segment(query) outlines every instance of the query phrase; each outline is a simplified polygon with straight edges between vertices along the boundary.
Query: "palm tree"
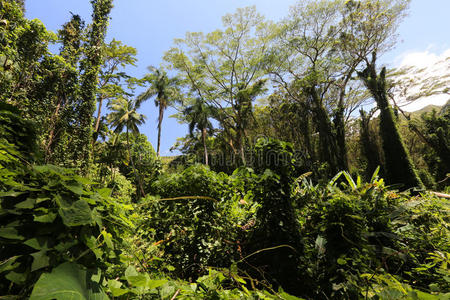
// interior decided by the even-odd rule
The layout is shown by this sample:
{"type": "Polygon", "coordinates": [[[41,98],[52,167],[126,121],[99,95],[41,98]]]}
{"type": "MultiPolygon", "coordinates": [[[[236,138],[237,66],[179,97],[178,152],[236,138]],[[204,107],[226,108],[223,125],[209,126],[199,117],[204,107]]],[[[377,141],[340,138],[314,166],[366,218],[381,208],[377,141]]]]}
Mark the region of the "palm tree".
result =
{"type": "Polygon", "coordinates": [[[194,103],[194,104],[184,109],[183,114],[190,120],[189,127],[189,131],[191,136],[193,136],[193,132],[196,127],[201,133],[204,151],[205,164],[208,165],[208,155],[206,141],[207,131],[213,129],[212,125],[208,118],[212,115],[212,108],[205,103],[202,98],[197,98],[194,103]]]}
{"type": "Polygon", "coordinates": [[[162,68],[158,69],[152,66],[148,67],[148,68],[151,73],[146,75],[143,79],[146,82],[150,84],[149,88],[139,96],[136,101],[136,106],[138,107],[145,101],[152,97],[156,96],[155,101],[155,105],[159,107],[158,126],[157,155],[159,156],[160,154],[161,126],[164,114],[164,112],[167,108],[176,98],[178,94],[177,85],[179,80],[175,77],[169,78],[166,72],[162,68]]]}
{"type": "Polygon", "coordinates": [[[137,107],[135,102],[129,99],[119,98],[112,101],[109,108],[110,108],[111,112],[108,116],[108,120],[115,133],[119,133],[123,131],[124,128],[126,128],[126,135],[128,152],[130,161],[138,183],[139,185],[142,196],[146,196],[145,195],[142,184],[137,174],[133,159],[131,153],[129,138],[129,132],[135,135],[139,134],[139,130],[138,126],[145,123],[146,116],[137,112],[137,107]]]}

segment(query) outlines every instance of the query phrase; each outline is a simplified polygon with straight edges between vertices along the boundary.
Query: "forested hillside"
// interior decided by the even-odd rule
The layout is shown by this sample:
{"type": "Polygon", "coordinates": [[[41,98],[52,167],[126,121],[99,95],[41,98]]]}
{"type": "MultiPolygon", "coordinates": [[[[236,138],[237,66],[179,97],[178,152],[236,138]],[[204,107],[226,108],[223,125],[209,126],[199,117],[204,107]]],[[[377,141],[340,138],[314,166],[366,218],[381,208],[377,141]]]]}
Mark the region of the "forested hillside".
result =
{"type": "Polygon", "coordinates": [[[405,81],[405,69],[389,70],[380,64],[378,58],[397,44],[396,30],[408,12],[409,0],[341,0],[299,1],[280,22],[271,22],[257,12],[256,7],[245,7],[223,17],[223,28],[210,32],[188,32],[163,54],[162,66],[148,66],[148,73],[139,79],[127,73],[128,67],[138,65],[136,48],[107,36],[113,0],[92,0],[92,21],[87,22],[75,13],[56,33],[47,30],[42,21],[26,19],[24,1],[0,0],[0,299],[64,300],[73,299],[450,299],[450,219],[450,104],[409,114],[396,104],[399,89],[418,91],[411,101],[430,94],[448,95],[448,76],[435,76],[430,84],[417,78],[405,81]],[[171,157],[159,156],[166,129],[163,125],[169,107],[175,108],[177,121],[188,125],[189,132],[172,147],[182,154],[171,157]],[[159,114],[146,116],[141,109],[145,102],[153,100],[159,114]],[[153,132],[141,132],[141,126],[150,119],[157,122],[153,132]],[[147,140],[150,135],[157,136],[156,148],[147,140]]]}

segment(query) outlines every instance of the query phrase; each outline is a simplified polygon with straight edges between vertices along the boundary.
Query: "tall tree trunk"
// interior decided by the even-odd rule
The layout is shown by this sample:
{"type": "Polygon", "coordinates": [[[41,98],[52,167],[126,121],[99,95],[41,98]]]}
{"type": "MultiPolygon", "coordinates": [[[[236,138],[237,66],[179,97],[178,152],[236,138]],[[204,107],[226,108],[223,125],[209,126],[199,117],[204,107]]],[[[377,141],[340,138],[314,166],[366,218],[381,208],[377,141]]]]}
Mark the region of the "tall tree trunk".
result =
{"type": "Polygon", "coordinates": [[[423,189],[423,185],[413,165],[412,161],[400,135],[392,108],[389,103],[386,90],[386,82],[385,80],[386,70],[385,66],[378,75],[376,71],[376,54],[373,53],[372,61],[367,63],[366,70],[357,73],[374,98],[380,111],[380,134],[382,138],[382,143],[385,159],[385,167],[387,172],[388,182],[392,184],[403,183],[405,188],[419,187],[423,189]]]}
{"type": "Polygon", "coordinates": [[[51,127],[48,139],[45,150],[45,160],[48,164],[52,155],[52,153],[51,149],[55,136],[55,129],[58,117],[59,117],[59,113],[61,106],[62,100],[60,96],[58,99],[57,107],[56,105],[55,111],[51,119],[51,127]]]}
{"type": "Polygon", "coordinates": [[[161,133],[161,129],[164,112],[164,108],[160,101],[159,110],[158,127],[157,147],[157,155],[159,158],[160,154],[160,149],[161,133]]]}
{"type": "Polygon", "coordinates": [[[92,139],[92,156],[93,154],[95,149],[94,148],[95,142],[96,142],[98,138],[99,126],[100,123],[102,106],[103,98],[104,97],[100,96],[99,101],[97,113],[96,121],[93,132],[94,133],[92,139]]]}
{"type": "MultiPolygon", "coordinates": [[[[133,171],[135,175],[136,180],[142,197],[145,197],[145,192],[144,192],[140,177],[137,172],[132,155],[131,154],[131,149],[129,141],[129,131],[127,126],[127,130],[126,133],[129,158],[130,161],[132,165],[133,171]]],[[[138,193],[137,191],[137,195],[139,195],[139,191],[138,193]]],[[[139,196],[137,197],[140,198],[139,196]]]]}
{"type": "Polygon", "coordinates": [[[340,97],[337,111],[336,112],[334,122],[336,134],[336,142],[338,151],[337,154],[337,165],[340,170],[348,170],[349,168],[348,163],[347,150],[345,136],[345,131],[344,112],[345,110],[343,100],[344,95],[342,94],[340,97]]]}
{"type": "Polygon", "coordinates": [[[311,134],[312,136],[311,130],[311,126],[309,118],[305,117],[305,119],[301,122],[303,123],[302,128],[301,126],[303,132],[305,133],[304,136],[305,147],[306,147],[309,157],[310,161],[314,161],[316,157],[313,146],[312,147],[311,134]]]}
{"type": "Polygon", "coordinates": [[[244,146],[244,143],[241,139],[240,146],[240,148],[241,158],[243,166],[246,166],[245,150],[244,146]]]}
{"type": "Polygon", "coordinates": [[[103,100],[103,96],[100,96],[99,100],[99,104],[97,112],[97,116],[95,125],[94,130],[94,132],[98,132],[99,128],[99,125],[101,117],[102,106],[103,100]]]}
{"type": "Polygon", "coordinates": [[[382,164],[379,146],[376,143],[373,135],[370,131],[370,115],[367,115],[365,111],[361,109],[360,113],[361,117],[360,122],[360,144],[363,155],[367,158],[367,168],[365,173],[368,180],[370,180],[371,176],[378,166],[382,167],[384,173],[384,167],[382,164]]]}
{"type": "Polygon", "coordinates": [[[108,23],[109,14],[113,6],[112,0],[91,0],[93,6],[92,25],[89,35],[89,39],[86,46],[86,57],[81,63],[81,85],[80,94],[82,101],[81,105],[77,109],[79,114],[78,119],[78,127],[76,131],[78,138],[74,148],[74,161],[79,162],[82,173],[87,174],[92,163],[92,123],[92,117],[95,111],[97,85],[98,81],[98,77],[103,61],[103,54],[100,50],[104,44],[108,23]]]}
{"type": "Polygon", "coordinates": [[[236,131],[237,131],[236,138],[236,142],[238,143],[238,147],[240,156],[241,162],[243,166],[246,166],[245,149],[245,143],[244,141],[245,137],[242,129],[238,127],[236,131]]]}
{"type": "Polygon", "coordinates": [[[206,136],[207,132],[206,128],[203,128],[202,131],[202,139],[203,143],[204,151],[205,164],[208,165],[208,154],[206,142],[206,136]]]}
{"type": "Polygon", "coordinates": [[[338,151],[332,126],[331,121],[320,99],[316,88],[313,86],[307,89],[308,93],[311,97],[314,103],[313,111],[317,120],[318,124],[319,134],[319,155],[321,160],[328,163],[329,167],[330,175],[332,175],[339,172],[339,168],[337,164],[336,154],[338,151]]]}

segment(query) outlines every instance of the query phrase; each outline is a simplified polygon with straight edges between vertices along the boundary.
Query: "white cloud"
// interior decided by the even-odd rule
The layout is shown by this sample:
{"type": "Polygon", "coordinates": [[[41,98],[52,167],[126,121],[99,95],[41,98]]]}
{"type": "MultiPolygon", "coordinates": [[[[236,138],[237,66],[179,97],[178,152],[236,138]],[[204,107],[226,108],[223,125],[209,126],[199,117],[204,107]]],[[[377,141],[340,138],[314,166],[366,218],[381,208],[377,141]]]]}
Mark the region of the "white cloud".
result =
{"type": "Polygon", "coordinates": [[[423,108],[429,105],[433,105],[442,106],[449,100],[450,100],[450,96],[441,94],[439,95],[435,95],[422,98],[415,101],[401,108],[405,111],[411,112],[422,109],[423,108]]]}
{"type": "Polygon", "coordinates": [[[401,57],[400,67],[411,66],[421,68],[430,67],[439,62],[444,60],[450,56],[450,49],[446,50],[440,54],[432,53],[428,49],[422,52],[411,52],[403,54],[399,57],[401,57]]]}
{"type": "Polygon", "coordinates": [[[420,52],[407,52],[396,59],[400,62],[398,67],[408,70],[406,74],[400,76],[396,79],[403,80],[412,79],[417,83],[413,86],[410,86],[405,95],[396,94],[397,103],[402,106],[405,111],[414,111],[432,104],[442,106],[450,99],[450,95],[438,93],[428,96],[424,96],[410,103],[407,99],[429,89],[438,80],[443,80],[445,84],[444,86],[450,86],[450,49],[437,53],[433,50],[434,46],[430,46],[427,50],[420,52]]]}

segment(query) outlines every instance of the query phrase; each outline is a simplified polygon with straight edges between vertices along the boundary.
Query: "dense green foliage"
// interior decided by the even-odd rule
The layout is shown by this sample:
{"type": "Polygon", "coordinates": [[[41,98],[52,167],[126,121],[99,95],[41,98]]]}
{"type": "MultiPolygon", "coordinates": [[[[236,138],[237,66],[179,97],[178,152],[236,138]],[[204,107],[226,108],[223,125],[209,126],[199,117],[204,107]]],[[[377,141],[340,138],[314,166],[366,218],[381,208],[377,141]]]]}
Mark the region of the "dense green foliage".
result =
{"type": "Polygon", "coordinates": [[[450,290],[449,195],[449,143],[450,111],[447,107],[417,116],[397,113],[388,100],[388,86],[392,84],[368,57],[393,47],[396,28],[406,12],[408,1],[369,0],[353,1],[329,0],[299,2],[285,19],[276,24],[267,21],[253,8],[244,8],[223,18],[224,28],[207,34],[189,33],[164,55],[167,64],[140,79],[127,75],[125,67],[136,64],[136,49],[115,40],[105,42],[112,0],[92,0],[93,22],[88,25],[76,14],[55,34],[48,32],[41,22],[24,18],[24,1],[0,0],[0,299],[66,299],[448,299],[450,290]],[[163,116],[168,106],[176,107],[179,121],[189,124],[189,134],[176,144],[184,154],[175,158],[159,157],[163,116]],[[159,108],[156,151],[140,129],[147,116],[139,112],[142,103],[152,97],[159,108]],[[362,110],[361,104],[372,97],[377,105],[369,114],[362,110]],[[47,47],[53,42],[60,46],[59,54],[51,53],[47,47]],[[139,95],[134,94],[139,85],[147,89],[139,95]],[[166,67],[178,74],[169,76],[166,67]],[[425,191],[423,185],[440,193],[425,191]],[[360,109],[360,119],[353,114],[360,109]]]}

